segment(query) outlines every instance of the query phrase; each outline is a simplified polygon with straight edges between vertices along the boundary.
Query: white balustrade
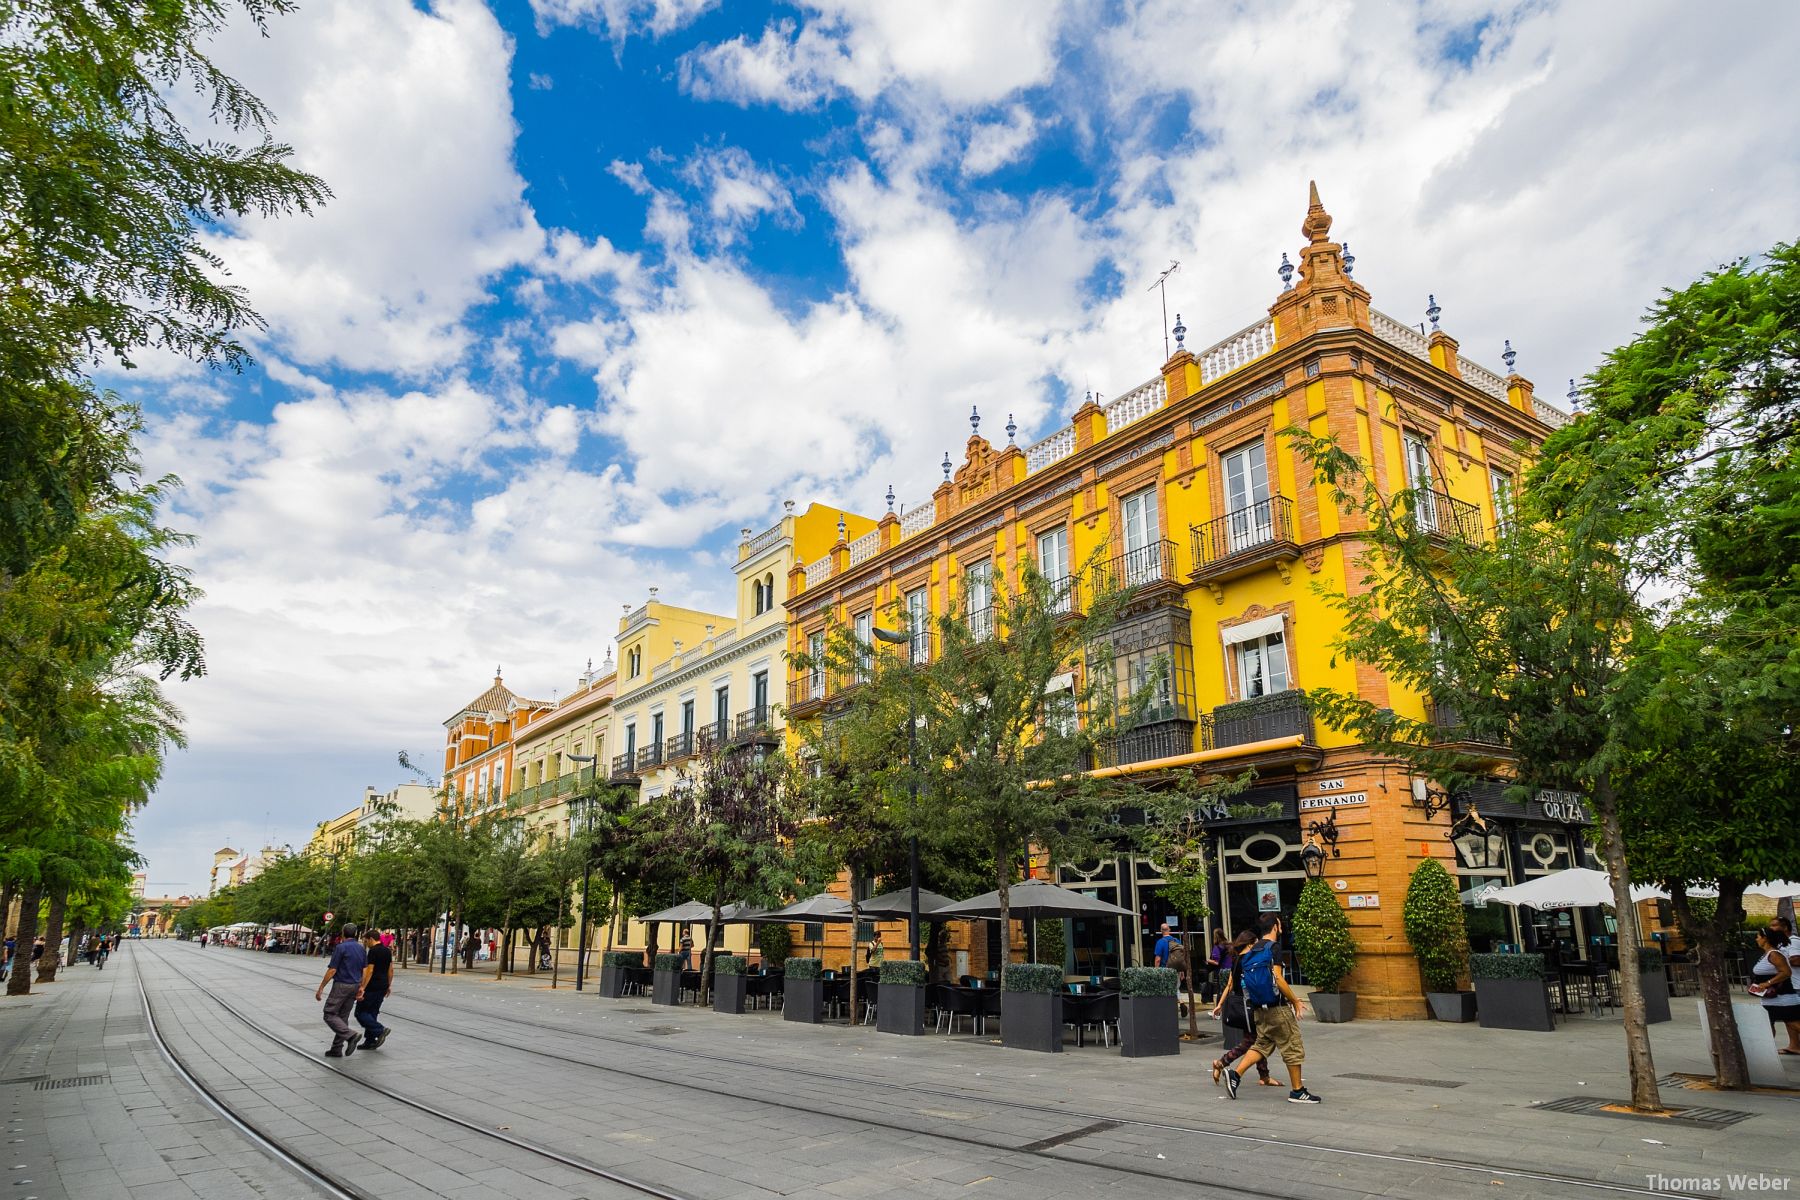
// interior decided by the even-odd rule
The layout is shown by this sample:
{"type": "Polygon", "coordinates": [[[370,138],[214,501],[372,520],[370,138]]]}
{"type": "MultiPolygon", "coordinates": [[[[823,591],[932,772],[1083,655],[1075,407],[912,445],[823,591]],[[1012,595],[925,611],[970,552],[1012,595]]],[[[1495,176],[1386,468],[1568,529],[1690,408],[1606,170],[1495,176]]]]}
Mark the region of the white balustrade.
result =
{"type": "Polygon", "coordinates": [[[1202,383],[1208,383],[1261,357],[1275,349],[1275,326],[1272,318],[1264,318],[1204,351],[1200,356],[1202,383]]]}
{"type": "Polygon", "coordinates": [[[747,544],[747,550],[748,554],[754,554],[780,540],[783,535],[783,524],[779,522],[773,526],[751,538],[747,544]]]}
{"type": "Polygon", "coordinates": [[[1159,375],[1133,389],[1102,407],[1108,435],[1162,408],[1166,397],[1163,378],[1159,375]]]}
{"type": "Polygon", "coordinates": [[[848,549],[848,560],[851,565],[857,565],[874,557],[881,548],[880,530],[877,528],[850,543],[848,549]]]}
{"type": "Polygon", "coordinates": [[[832,561],[828,554],[805,567],[805,580],[808,591],[832,577],[832,561]]]}
{"type": "Polygon", "coordinates": [[[1459,357],[1459,363],[1463,380],[1494,398],[1503,402],[1507,402],[1507,389],[1505,379],[1495,372],[1468,359],[1459,357]]]}
{"type": "Polygon", "coordinates": [[[1541,421],[1552,428],[1559,428],[1569,423],[1571,415],[1547,401],[1534,395],[1533,400],[1534,415],[1541,421]]]}
{"type": "Polygon", "coordinates": [[[638,608],[626,617],[624,628],[628,630],[646,621],[648,617],[647,605],[638,608]]]}
{"type": "Polygon", "coordinates": [[[930,529],[935,521],[935,502],[927,501],[908,512],[903,512],[900,524],[902,538],[910,537],[930,529]]]}
{"type": "Polygon", "coordinates": [[[1370,312],[1372,330],[1375,336],[1420,359],[1430,361],[1429,342],[1425,335],[1414,327],[1403,323],[1376,310],[1370,312]]]}
{"type": "Polygon", "coordinates": [[[1025,451],[1027,472],[1034,473],[1074,453],[1076,446],[1076,435],[1073,426],[1060,429],[1029,447],[1025,451]]]}

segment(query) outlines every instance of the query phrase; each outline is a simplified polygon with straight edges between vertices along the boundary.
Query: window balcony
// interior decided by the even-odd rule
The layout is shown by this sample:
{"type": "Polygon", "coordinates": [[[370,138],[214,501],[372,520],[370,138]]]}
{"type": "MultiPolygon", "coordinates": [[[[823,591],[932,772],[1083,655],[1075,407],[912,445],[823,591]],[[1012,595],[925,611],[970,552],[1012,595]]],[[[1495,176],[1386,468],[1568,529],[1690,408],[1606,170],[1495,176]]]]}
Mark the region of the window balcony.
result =
{"type": "Polygon", "coordinates": [[[1448,493],[1430,488],[1418,488],[1411,491],[1411,510],[1401,518],[1416,531],[1443,542],[1459,542],[1476,546],[1483,540],[1483,522],[1478,505],[1451,497],[1448,493]]]}
{"type": "Polygon", "coordinates": [[[612,757],[611,768],[608,776],[609,782],[620,783],[637,783],[639,779],[635,764],[635,755],[630,752],[612,757]]]}
{"type": "Polygon", "coordinates": [[[1256,698],[1218,706],[1202,720],[1201,743],[1203,749],[1221,749],[1234,746],[1250,746],[1281,739],[1299,738],[1298,746],[1280,748],[1253,756],[1250,761],[1259,765],[1279,765],[1306,762],[1315,764],[1323,758],[1317,743],[1314,721],[1308,698],[1303,690],[1291,689],[1256,698]]]}
{"type": "Polygon", "coordinates": [[[648,771],[654,771],[663,764],[663,748],[659,743],[637,749],[635,764],[637,773],[642,774],[648,771]]]}
{"type": "Polygon", "coordinates": [[[692,731],[669,736],[664,742],[664,762],[673,763],[693,756],[697,751],[698,735],[692,731]]]}
{"type": "Polygon", "coordinates": [[[1169,715],[1159,719],[1146,722],[1096,743],[1094,752],[1095,768],[1114,767],[1189,754],[1194,751],[1196,723],[1190,719],[1169,715]]]}
{"type": "Polygon", "coordinates": [[[1297,527],[1291,498],[1277,496],[1190,527],[1194,560],[1193,581],[1212,586],[1274,566],[1286,581],[1290,565],[1299,553],[1297,527]]]}
{"type": "Polygon", "coordinates": [[[976,641],[985,641],[994,637],[996,626],[996,608],[992,603],[970,611],[967,616],[967,623],[970,634],[976,641]]]}
{"type": "Polygon", "coordinates": [[[839,690],[840,681],[832,678],[822,669],[811,669],[804,672],[798,677],[789,681],[787,711],[788,717],[797,719],[812,715],[823,706],[829,694],[839,690]]]}
{"type": "Polygon", "coordinates": [[[1171,539],[1161,539],[1111,559],[1095,567],[1093,583],[1097,593],[1132,589],[1136,599],[1149,600],[1160,599],[1167,593],[1179,594],[1183,588],[1176,571],[1176,545],[1171,539]]]}
{"type": "Polygon", "coordinates": [[[780,737],[773,724],[773,711],[769,705],[761,705],[742,712],[735,717],[731,744],[740,746],[755,745],[779,745],[780,737]]]}
{"type": "Polygon", "coordinates": [[[1477,733],[1469,729],[1455,706],[1428,700],[1425,707],[1426,718],[1436,729],[1432,739],[1434,744],[1461,748],[1473,754],[1497,758],[1509,757],[1506,740],[1500,736],[1477,733]]]}

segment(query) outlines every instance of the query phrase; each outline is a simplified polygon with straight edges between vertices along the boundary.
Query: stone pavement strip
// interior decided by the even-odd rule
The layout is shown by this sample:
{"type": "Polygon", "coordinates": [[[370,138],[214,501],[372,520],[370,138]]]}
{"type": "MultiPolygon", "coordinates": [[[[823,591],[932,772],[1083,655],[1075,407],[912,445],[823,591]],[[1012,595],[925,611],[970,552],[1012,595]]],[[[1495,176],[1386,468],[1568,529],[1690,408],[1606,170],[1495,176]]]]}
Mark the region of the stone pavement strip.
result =
{"type": "MultiPolygon", "coordinates": [[[[403,971],[386,1013],[399,1032],[383,1055],[417,1061],[413,1083],[532,1127],[572,1127],[580,1138],[633,1147],[648,1161],[697,1162],[753,1188],[805,1182],[825,1195],[861,1195],[870,1176],[889,1173],[920,1189],[972,1186],[959,1167],[1005,1166],[997,1175],[1054,1172],[1061,1190],[1072,1182],[1046,1157],[1120,1170],[1144,1165],[1220,1182],[1261,1175],[1307,1194],[1323,1189],[1436,1196],[1496,1184],[1485,1171],[1446,1172],[1415,1157],[1563,1174],[1644,1190],[1652,1177],[1720,1179],[1720,1185],[1668,1189],[1734,1195],[1726,1176],[1738,1170],[1786,1178],[1800,1173],[1791,1141],[1800,1095],[1728,1095],[1668,1088],[1670,1104],[1710,1105],[1750,1114],[1725,1129],[1543,1110],[1542,1103],[1568,1097],[1618,1098],[1626,1094],[1619,1022],[1576,1016],[1548,1035],[1429,1023],[1306,1024],[1309,1083],[1327,1102],[1310,1108],[1281,1104],[1282,1090],[1249,1087],[1235,1105],[1211,1085],[1205,1065],[1220,1047],[1215,1037],[1174,1059],[1130,1060],[1095,1046],[1054,1056],[1011,1051],[969,1036],[898,1038],[865,1028],[799,1026],[766,1012],[733,1016],[548,990],[542,977],[495,983],[485,971],[446,977],[403,971]],[[1093,1127],[1097,1117],[1129,1123],[1088,1132],[1034,1155],[955,1150],[959,1138],[1017,1148],[1093,1127]],[[845,1129],[865,1122],[850,1154],[867,1168],[844,1177],[845,1129]],[[891,1127],[898,1113],[911,1129],[912,1160],[891,1127]],[[1282,1140],[1278,1154],[1250,1137],[1282,1140]],[[1024,1099],[1038,1112],[1000,1104],[1024,1099]],[[759,1112],[772,1099],[786,1108],[759,1112]]],[[[317,1037],[316,1009],[283,992],[316,981],[317,961],[168,945],[153,952],[262,1005],[261,1017],[317,1037]]],[[[1703,1071],[1705,1054],[1692,1000],[1675,1003],[1676,1020],[1651,1031],[1662,1071],[1703,1071]]]]}

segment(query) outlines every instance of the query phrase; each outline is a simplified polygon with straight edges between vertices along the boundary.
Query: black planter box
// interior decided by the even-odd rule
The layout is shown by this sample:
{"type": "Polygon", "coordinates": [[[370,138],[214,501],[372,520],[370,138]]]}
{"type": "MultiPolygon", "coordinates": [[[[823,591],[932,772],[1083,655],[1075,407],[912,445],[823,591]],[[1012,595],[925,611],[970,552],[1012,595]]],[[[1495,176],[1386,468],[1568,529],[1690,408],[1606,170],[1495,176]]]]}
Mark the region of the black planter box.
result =
{"type": "Polygon", "coordinates": [[[1004,991],[1001,1000],[1002,1042],[1005,1047],[1045,1052],[1062,1052],[1062,994],[1004,991]]]}
{"type": "Polygon", "coordinates": [[[652,1003],[660,1005],[679,1005],[681,1001],[681,972],[657,970],[653,972],[652,1003]]]}
{"type": "Polygon", "coordinates": [[[1670,1021],[1669,992],[1667,979],[1663,969],[1657,969],[1640,973],[1641,986],[1644,994],[1646,1022],[1651,1024],[1670,1021]]]}
{"type": "Polygon", "coordinates": [[[1139,996],[1121,997],[1119,1001],[1119,1029],[1121,1054],[1125,1057],[1141,1057],[1175,1055],[1180,1054],[1178,997],[1172,996],[1139,996]]]}
{"type": "Polygon", "coordinates": [[[616,999],[622,996],[626,978],[626,968],[611,965],[602,965],[598,989],[601,997],[616,999]]]}
{"type": "Polygon", "coordinates": [[[926,1000],[924,987],[882,983],[879,987],[876,1022],[878,1032],[906,1035],[922,1035],[926,1000]]]}
{"type": "Polygon", "coordinates": [[[743,1013],[748,981],[744,976],[715,974],[712,998],[712,1007],[715,1012],[736,1015],[743,1013]]]}
{"type": "Polygon", "coordinates": [[[1498,980],[1476,979],[1475,986],[1479,1023],[1481,1027],[1550,1032],[1554,1030],[1554,1023],[1544,982],[1536,979],[1512,979],[1498,980]]]}
{"type": "Polygon", "coordinates": [[[1310,1003],[1317,1020],[1321,1023],[1346,1023],[1354,1020],[1356,1012],[1356,994],[1352,992],[1338,992],[1330,993],[1314,991],[1309,996],[1310,1003]]]}
{"type": "Polygon", "coordinates": [[[1477,1013],[1477,995],[1472,990],[1444,993],[1426,993],[1433,1019],[1446,1022],[1463,1023],[1475,1020],[1477,1013]]]}
{"type": "Polygon", "coordinates": [[[818,1024],[822,1020],[824,981],[817,979],[810,980],[789,978],[784,981],[783,996],[783,1019],[789,1021],[818,1024]]]}

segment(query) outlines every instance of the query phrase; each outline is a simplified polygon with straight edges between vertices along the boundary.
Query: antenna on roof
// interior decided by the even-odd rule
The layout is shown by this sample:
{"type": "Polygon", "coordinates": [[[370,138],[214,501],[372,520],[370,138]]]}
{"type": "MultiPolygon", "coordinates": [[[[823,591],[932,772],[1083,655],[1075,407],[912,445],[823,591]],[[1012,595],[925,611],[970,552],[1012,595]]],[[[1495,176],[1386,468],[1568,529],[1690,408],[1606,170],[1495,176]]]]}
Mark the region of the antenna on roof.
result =
{"type": "Polygon", "coordinates": [[[1169,267],[1160,273],[1156,281],[1148,290],[1157,290],[1162,293],[1161,299],[1162,311],[1162,323],[1165,346],[1165,361],[1170,355],[1168,340],[1168,318],[1166,300],[1166,280],[1180,269],[1180,262],[1172,259],[1169,267]]]}

